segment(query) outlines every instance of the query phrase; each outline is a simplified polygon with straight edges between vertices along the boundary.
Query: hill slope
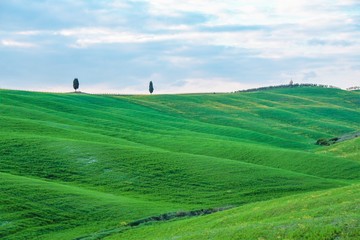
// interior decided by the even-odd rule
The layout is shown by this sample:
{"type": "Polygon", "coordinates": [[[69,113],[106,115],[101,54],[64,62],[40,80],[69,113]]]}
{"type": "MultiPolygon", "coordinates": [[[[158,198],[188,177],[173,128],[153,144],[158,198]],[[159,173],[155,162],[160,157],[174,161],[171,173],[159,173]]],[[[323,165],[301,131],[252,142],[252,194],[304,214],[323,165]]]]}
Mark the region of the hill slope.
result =
{"type": "Polygon", "coordinates": [[[103,230],[118,224],[166,212],[214,207],[235,206],[311,191],[340,187],[360,181],[360,163],[357,159],[359,142],[355,140],[342,143],[342,153],[314,145],[317,139],[323,137],[330,138],[359,130],[360,109],[359,94],[335,89],[311,88],[279,89],[263,92],[232,94],[169,95],[137,96],[104,96],[80,94],[51,94],[4,90],[0,90],[0,168],[2,191],[0,230],[3,238],[18,239],[42,235],[46,238],[70,239],[103,230]],[[356,153],[343,154],[348,148],[356,153]]]}
{"type": "Polygon", "coordinates": [[[321,239],[359,239],[360,233],[360,185],[353,185],[353,186],[337,189],[310,193],[283,198],[269,201],[250,204],[234,209],[202,217],[164,223],[156,224],[129,229],[124,229],[122,234],[116,234],[104,239],[199,239],[312,239],[316,240],[321,239]]]}

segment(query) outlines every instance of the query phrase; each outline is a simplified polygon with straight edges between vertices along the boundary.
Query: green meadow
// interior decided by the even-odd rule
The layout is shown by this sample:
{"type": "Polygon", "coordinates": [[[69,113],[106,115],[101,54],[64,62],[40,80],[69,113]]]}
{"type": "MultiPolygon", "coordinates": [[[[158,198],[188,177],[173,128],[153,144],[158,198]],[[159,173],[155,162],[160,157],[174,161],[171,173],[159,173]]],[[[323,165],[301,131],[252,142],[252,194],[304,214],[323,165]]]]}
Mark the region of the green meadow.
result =
{"type": "Polygon", "coordinates": [[[239,93],[215,94],[153,95],[94,95],[69,93],[63,94],[0,90],[0,239],[249,239],[360,239],[360,138],[350,139],[327,147],[314,144],[321,138],[327,139],[360,132],[360,92],[318,87],[298,87],[239,93]],[[223,211],[203,216],[180,217],[166,221],[154,221],[130,227],[132,222],[167,213],[174,213],[213,208],[231,208],[223,211]]]}

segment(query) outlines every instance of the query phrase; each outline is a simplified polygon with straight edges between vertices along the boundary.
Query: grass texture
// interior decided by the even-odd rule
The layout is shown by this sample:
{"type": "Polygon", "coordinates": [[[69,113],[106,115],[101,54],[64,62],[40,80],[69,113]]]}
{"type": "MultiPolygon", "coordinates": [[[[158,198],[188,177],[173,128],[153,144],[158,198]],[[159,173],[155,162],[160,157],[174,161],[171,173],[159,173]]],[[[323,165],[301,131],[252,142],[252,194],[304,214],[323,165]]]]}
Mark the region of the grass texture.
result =
{"type": "Polygon", "coordinates": [[[195,239],[200,236],[212,238],[224,238],[240,236],[260,238],[271,229],[276,228],[270,238],[298,238],[302,224],[313,239],[325,229],[320,238],[326,239],[335,231],[337,235],[350,238],[359,232],[351,230],[358,222],[359,208],[352,208],[357,204],[356,193],[360,179],[359,139],[350,140],[328,147],[318,147],[315,143],[318,138],[330,138],[360,131],[360,94],[356,92],[310,87],[244,93],[224,94],[145,95],[123,96],[119,95],[57,94],[6,90],[0,91],[0,239],[73,239],[124,226],[129,222],[163,213],[232,206],[236,208],[209,216],[151,226],[143,226],[123,232],[128,235],[134,231],[134,239],[143,237],[170,239],[177,235],[185,239],[195,239]],[[311,194],[320,194],[317,199],[326,203],[341,197],[343,192],[348,205],[333,205],[334,212],[326,215],[325,210],[314,216],[310,214],[323,206],[308,201],[311,194]],[[290,218],[285,210],[279,213],[279,218],[267,213],[294,207],[294,217],[290,218]],[[305,203],[309,207],[310,220],[303,220],[301,208],[305,203]],[[194,227],[181,230],[186,221],[193,221],[194,227]],[[354,213],[348,218],[335,218],[340,214],[346,214],[348,210],[354,213]],[[258,207],[256,213],[252,219],[250,209],[258,207]],[[333,228],[330,222],[335,219],[340,223],[333,228]],[[255,225],[261,215],[265,220],[255,225]],[[239,228],[245,235],[238,234],[239,228]],[[283,225],[289,226],[283,231],[283,225]]]}

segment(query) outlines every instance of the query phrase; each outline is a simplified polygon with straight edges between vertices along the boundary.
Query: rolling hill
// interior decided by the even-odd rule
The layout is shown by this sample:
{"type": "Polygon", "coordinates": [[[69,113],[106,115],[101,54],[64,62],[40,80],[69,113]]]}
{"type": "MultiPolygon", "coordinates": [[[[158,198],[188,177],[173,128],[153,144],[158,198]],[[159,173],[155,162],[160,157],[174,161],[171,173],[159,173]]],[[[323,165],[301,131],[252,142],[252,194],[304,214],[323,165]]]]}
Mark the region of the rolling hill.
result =
{"type": "Polygon", "coordinates": [[[119,229],[120,233],[116,233],[106,239],[204,239],[358,239],[360,235],[360,212],[359,208],[360,204],[360,185],[351,185],[353,186],[347,187],[303,194],[263,202],[253,203],[234,209],[198,218],[194,218],[157,224],[149,224],[138,228],[128,229],[119,229]]]}
{"type": "MultiPolygon", "coordinates": [[[[360,131],[360,96],[358,92],[312,87],[303,87],[244,93],[222,94],[146,95],[123,96],[119,95],[58,94],[5,90],[0,90],[0,212],[0,239],[72,239],[90,236],[113,229],[124,228],[132,221],[165,213],[222,207],[235,208],[204,217],[199,217],[151,226],[159,232],[150,235],[146,226],[127,231],[122,234],[132,231],[139,239],[144,233],[156,239],[169,227],[169,238],[178,235],[185,240],[211,230],[216,222],[228,217],[226,225],[218,228],[215,238],[237,233],[237,224],[249,234],[259,231],[264,232],[271,226],[304,224],[287,217],[286,212],[279,212],[279,220],[268,215],[266,204],[273,210],[305,204],[316,210],[322,206],[313,202],[306,202],[315,190],[324,203],[332,202],[333,197],[344,198],[349,191],[353,193],[347,205],[336,206],[333,214],[319,216],[328,219],[351,210],[355,215],[345,220],[336,229],[336,234],[350,237],[359,233],[346,229],[348,219],[356,227],[359,223],[359,208],[355,199],[360,181],[359,139],[350,140],[328,147],[322,147],[315,144],[318,138],[329,138],[360,131]],[[257,215],[266,217],[268,222],[251,225],[245,210],[258,205],[257,215]],[[189,235],[178,231],[190,220],[195,227],[188,229],[189,235]]],[[[314,234],[318,234],[321,225],[326,228],[330,222],[319,220],[315,226],[305,224],[314,234]]],[[[279,236],[296,237],[298,227],[279,236]]],[[[110,237],[121,238],[126,235],[114,235],[104,234],[110,237]]],[[[294,216],[302,213],[294,210],[294,216]]]]}

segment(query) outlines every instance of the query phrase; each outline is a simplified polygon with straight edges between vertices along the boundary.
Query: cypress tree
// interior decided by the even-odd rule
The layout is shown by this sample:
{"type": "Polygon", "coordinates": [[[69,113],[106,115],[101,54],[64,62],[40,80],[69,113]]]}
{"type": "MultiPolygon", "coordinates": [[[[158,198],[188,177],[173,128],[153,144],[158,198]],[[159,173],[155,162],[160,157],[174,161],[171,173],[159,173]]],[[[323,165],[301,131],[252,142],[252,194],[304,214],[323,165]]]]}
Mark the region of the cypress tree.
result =
{"type": "Polygon", "coordinates": [[[73,87],[75,91],[76,92],[79,87],[79,82],[77,78],[75,78],[73,82],[73,87]]]}
{"type": "Polygon", "coordinates": [[[154,90],[153,84],[151,80],[149,84],[149,92],[152,94],[154,90]]]}

